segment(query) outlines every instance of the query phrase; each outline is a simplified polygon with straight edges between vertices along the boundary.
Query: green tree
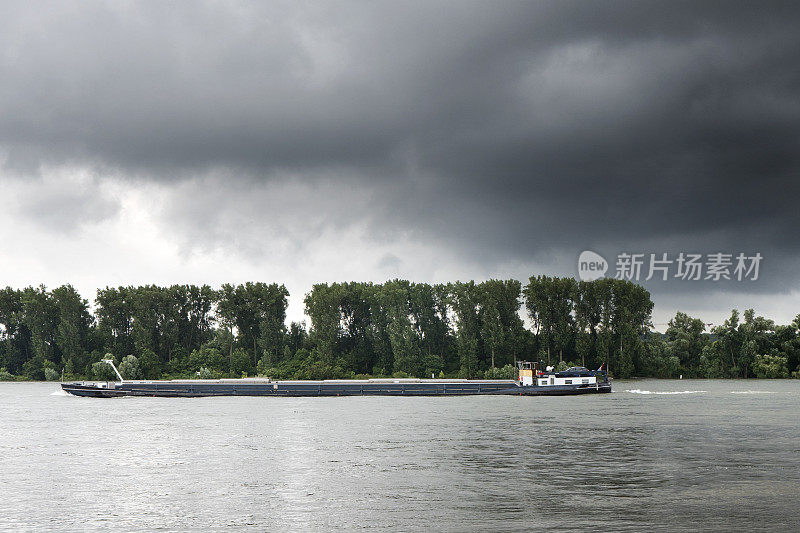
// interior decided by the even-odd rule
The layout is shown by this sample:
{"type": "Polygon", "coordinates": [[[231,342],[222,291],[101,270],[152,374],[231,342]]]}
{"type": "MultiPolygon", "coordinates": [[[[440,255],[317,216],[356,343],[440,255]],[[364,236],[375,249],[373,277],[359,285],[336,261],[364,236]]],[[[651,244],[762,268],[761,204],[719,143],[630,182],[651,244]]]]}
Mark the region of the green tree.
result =
{"type": "Polygon", "coordinates": [[[329,364],[333,362],[339,338],[341,335],[339,295],[341,291],[337,283],[330,286],[326,284],[314,284],[311,291],[304,299],[306,313],[311,321],[311,334],[316,345],[317,352],[323,361],[329,364]]]}
{"type": "Polygon", "coordinates": [[[133,322],[133,308],[130,290],[124,287],[114,288],[108,288],[97,290],[96,305],[96,313],[99,332],[104,341],[105,348],[116,356],[121,357],[134,351],[134,345],[131,333],[133,322]]]}
{"type": "Polygon", "coordinates": [[[519,315],[521,287],[520,281],[515,280],[489,280],[478,285],[481,296],[481,334],[490,356],[491,368],[496,368],[496,361],[502,366],[515,361],[519,343],[518,339],[523,326],[519,315]]]}
{"type": "Polygon", "coordinates": [[[729,318],[723,324],[712,329],[712,333],[716,339],[711,344],[705,355],[705,371],[714,375],[720,375],[730,377],[740,377],[740,368],[736,356],[742,352],[743,336],[739,329],[739,312],[733,309],[729,318]]]}
{"type": "MultiPolygon", "coordinates": [[[[235,339],[234,331],[237,321],[237,308],[235,286],[228,284],[223,284],[221,288],[216,294],[216,312],[217,320],[224,329],[228,332],[227,341],[227,350],[229,358],[229,367],[233,365],[232,361],[235,339]]],[[[216,337],[219,338],[219,332],[216,337]]]]}
{"type": "Polygon", "coordinates": [[[88,363],[88,345],[90,331],[93,325],[93,319],[89,311],[88,302],[82,298],[71,285],[64,285],[53,290],[52,294],[57,310],[57,324],[55,341],[61,355],[62,368],[70,361],[73,367],[82,368],[88,363]]]}
{"type": "Polygon", "coordinates": [[[162,367],[161,363],[157,355],[152,350],[143,350],[138,357],[138,361],[142,376],[145,379],[158,379],[161,377],[162,367]]]}
{"type": "Polygon", "coordinates": [[[403,372],[409,375],[419,375],[423,370],[423,363],[420,352],[419,339],[412,320],[409,292],[410,283],[401,279],[383,284],[381,292],[381,301],[387,317],[387,331],[392,352],[395,372],[403,372]]]}
{"type": "Polygon", "coordinates": [[[753,309],[747,309],[744,314],[744,322],[739,327],[742,343],[739,354],[738,361],[742,369],[743,377],[747,378],[750,373],[757,354],[762,354],[769,353],[771,348],[771,343],[775,328],[774,322],[763,317],[756,317],[753,309]]]}
{"type": "Polygon", "coordinates": [[[474,377],[479,371],[480,354],[482,353],[481,338],[480,334],[482,320],[481,293],[473,280],[469,282],[456,282],[450,286],[451,303],[456,319],[456,331],[457,347],[460,364],[460,375],[467,377],[474,377]]]}
{"type": "Polygon", "coordinates": [[[269,361],[275,363],[279,362],[282,355],[286,336],[286,313],[289,293],[283,285],[271,284],[262,287],[261,308],[259,318],[259,334],[257,342],[263,356],[269,361]]]}
{"type": "Polygon", "coordinates": [[[649,292],[642,287],[628,281],[615,279],[610,281],[611,285],[610,326],[611,332],[617,339],[619,348],[613,365],[611,358],[607,360],[609,373],[613,370],[621,377],[630,377],[633,373],[637,360],[641,359],[644,349],[642,338],[650,329],[653,304],[649,292]]]}
{"type": "Polygon", "coordinates": [[[559,354],[559,362],[563,362],[564,358],[564,353],[568,348],[575,334],[574,307],[574,302],[577,295],[577,282],[572,278],[553,278],[549,287],[553,327],[553,340],[554,346],[559,354]]]}
{"type": "Polygon", "coordinates": [[[706,326],[701,319],[693,318],[682,312],[677,312],[676,316],[670,320],[666,333],[668,340],[668,348],[670,355],[677,356],[683,368],[689,373],[700,367],[701,355],[708,339],[703,335],[706,326]]]}
{"type": "Polygon", "coordinates": [[[644,338],[643,347],[644,351],[638,370],[639,375],[666,378],[675,378],[679,376],[680,361],[678,357],[670,353],[668,349],[667,342],[662,334],[652,331],[648,331],[644,338]]]}
{"type": "Polygon", "coordinates": [[[236,348],[233,353],[231,362],[230,373],[233,377],[238,377],[247,374],[252,371],[252,361],[248,353],[244,349],[236,348]]]}
{"type": "Polygon", "coordinates": [[[757,377],[774,379],[779,378],[789,378],[789,372],[787,366],[787,358],[781,356],[765,354],[755,356],[753,364],[753,370],[757,377]]]}
{"type": "Polygon", "coordinates": [[[189,356],[189,370],[195,372],[204,367],[216,371],[223,372],[227,370],[229,361],[227,357],[218,349],[214,346],[210,344],[205,344],[198,349],[193,351],[189,356]]]}
{"type": "Polygon", "coordinates": [[[111,366],[107,363],[103,361],[98,361],[93,363],[91,367],[92,371],[93,379],[101,381],[116,381],[117,377],[114,371],[111,366]]]}
{"type": "Polygon", "coordinates": [[[576,339],[576,352],[580,357],[582,366],[586,366],[587,357],[594,364],[599,358],[601,361],[605,360],[605,355],[600,356],[598,348],[598,332],[602,320],[603,306],[602,284],[596,281],[580,281],[577,286],[574,306],[576,339]]]}
{"type": "Polygon", "coordinates": [[[543,354],[546,358],[547,365],[551,364],[551,350],[555,327],[555,312],[550,287],[552,283],[552,278],[545,276],[537,276],[529,278],[529,282],[524,289],[525,305],[543,354]]]}
{"type": "Polygon", "coordinates": [[[0,367],[4,367],[8,373],[19,373],[22,369],[23,364],[31,357],[30,333],[24,322],[23,315],[22,291],[8,287],[0,290],[0,338],[3,348],[0,360],[0,367]]]}
{"type": "Polygon", "coordinates": [[[138,358],[133,355],[127,355],[122,360],[118,369],[123,378],[129,380],[143,379],[143,372],[140,367],[138,358]]]}
{"type": "Polygon", "coordinates": [[[34,357],[43,362],[47,360],[60,363],[60,355],[56,350],[56,340],[58,320],[58,309],[55,302],[44,286],[40,284],[37,288],[29,287],[23,290],[22,298],[23,320],[31,335],[31,345],[34,357]]]}

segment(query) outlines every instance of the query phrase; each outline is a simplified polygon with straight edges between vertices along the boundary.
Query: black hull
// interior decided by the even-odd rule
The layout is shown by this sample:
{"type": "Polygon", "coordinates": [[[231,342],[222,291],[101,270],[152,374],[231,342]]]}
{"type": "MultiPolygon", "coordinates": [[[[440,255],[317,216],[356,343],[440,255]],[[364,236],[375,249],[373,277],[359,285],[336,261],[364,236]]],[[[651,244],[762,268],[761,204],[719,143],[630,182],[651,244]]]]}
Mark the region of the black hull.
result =
{"type": "Polygon", "coordinates": [[[124,397],[128,396],[171,397],[254,396],[288,397],[383,396],[452,396],[485,395],[554,396],[606,393],[611,392],[611,383],[603,382],[598,384],[586,385],[519,386],[514,382],[427,382],[396,383],[310,382],[216,383],[186,381],[188,382],[151,382],[111,384],[106,388],[99,388],[95,385],[79,383],[62,383],[62,389],[70,394],[87,397],[124,397]]]}

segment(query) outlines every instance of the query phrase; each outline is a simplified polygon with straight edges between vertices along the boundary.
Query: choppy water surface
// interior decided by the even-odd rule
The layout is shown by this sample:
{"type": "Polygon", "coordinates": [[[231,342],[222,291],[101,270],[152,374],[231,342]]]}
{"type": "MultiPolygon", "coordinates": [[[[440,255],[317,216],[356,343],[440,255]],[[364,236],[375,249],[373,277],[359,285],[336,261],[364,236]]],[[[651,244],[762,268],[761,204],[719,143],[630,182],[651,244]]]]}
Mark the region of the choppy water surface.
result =
{"type": "Polygon", "coordinates": [[[797,530],[800,489],[800,381],[649,381],[614,381],[614,394],[576,397],[354,398],[155,398],[87,399],[60,395],[56,383],[0,383],[0,528],[8,530],[43,529],[90,530],[205,530],[224,529],[289,530],[372,529],[465,531],[482,529],[525,530],[536,528],[626,530],[797,530]]]}

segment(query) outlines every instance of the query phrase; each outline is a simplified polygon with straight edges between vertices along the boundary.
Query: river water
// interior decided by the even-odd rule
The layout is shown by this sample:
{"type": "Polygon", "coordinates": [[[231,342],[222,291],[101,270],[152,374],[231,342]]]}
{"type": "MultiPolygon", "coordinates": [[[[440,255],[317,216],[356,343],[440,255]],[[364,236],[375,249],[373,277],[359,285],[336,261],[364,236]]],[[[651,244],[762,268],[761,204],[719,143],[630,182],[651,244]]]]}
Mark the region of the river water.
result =
{"type": "Polygon", "coordinates": [[[0,383],[0,530],[66,530],[165,531],[256,530],[328,531],[332,529],[472,531],[477,530],[523,531],[537,529],[638,531],[751,530],[790,531],[800,529],[800,381],[616,380],[613,394],[570,397],[363,398],[147,398],[95,399],[66,396],[52,383],[0,383]]]}

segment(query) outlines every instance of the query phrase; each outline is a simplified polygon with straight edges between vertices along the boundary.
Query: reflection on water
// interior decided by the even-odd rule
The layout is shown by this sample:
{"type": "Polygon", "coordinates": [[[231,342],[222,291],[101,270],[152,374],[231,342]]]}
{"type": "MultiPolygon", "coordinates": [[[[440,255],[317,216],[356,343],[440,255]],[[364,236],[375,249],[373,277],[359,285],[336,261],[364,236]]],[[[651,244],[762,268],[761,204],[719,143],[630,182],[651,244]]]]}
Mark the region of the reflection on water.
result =
{"type": "Polygon", "coordinates": [[[0,466],[4,496],[0,501],[0,529],[210,530],[228,528],[271,530],[387,529],[460,531],[481,529],[528,530],[533,528],[627,530],[794,530],[800,525],[795,512],[800,476],[800,383],[793,381],[683,381],[616,382],[613,394],[583,397],[351,398],[131,398],[108,400],[65,397],[51,384],[0,384],[0,466]]]}

